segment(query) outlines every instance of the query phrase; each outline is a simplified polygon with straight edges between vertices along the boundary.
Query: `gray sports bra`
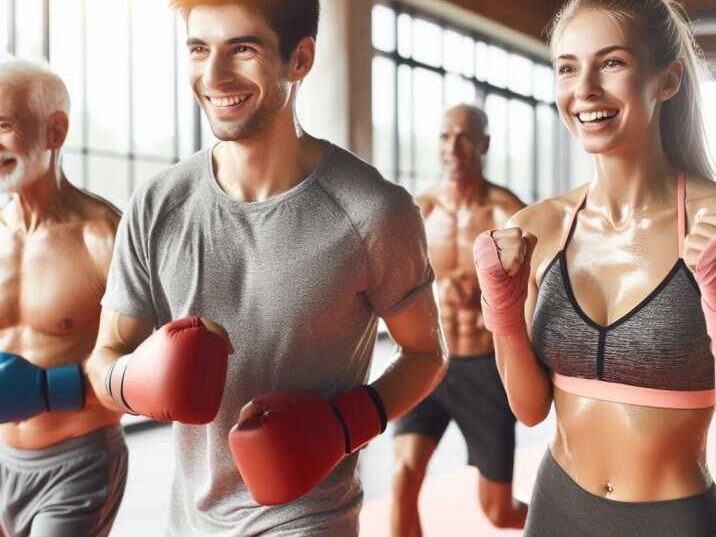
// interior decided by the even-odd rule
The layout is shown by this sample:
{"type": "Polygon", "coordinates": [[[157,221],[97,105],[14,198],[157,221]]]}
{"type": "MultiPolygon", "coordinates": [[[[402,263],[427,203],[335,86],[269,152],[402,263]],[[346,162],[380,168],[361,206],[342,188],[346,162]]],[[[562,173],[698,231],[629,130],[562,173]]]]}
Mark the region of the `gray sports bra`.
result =
{"type": "Polygon", "coordinates": [[[586,196],[575,210],[559,251],[546,270],[539,290],[532,330],[532,343],[539,360],[551,371],[554,384],[564,391],[592,398],[646,406],[673,408],[702,408],[714,405],[714,363],[700,301],[700,293],[694,278],[682,259],[686,226],[685,209],[685,182],[683,174],[679,178],[679,259],[661,283],[627,314],[605,327],[595,323],[581,308],[575,298],[570,281],[565,251],[576,224],[578,211],[583,207],[586,196]]]}

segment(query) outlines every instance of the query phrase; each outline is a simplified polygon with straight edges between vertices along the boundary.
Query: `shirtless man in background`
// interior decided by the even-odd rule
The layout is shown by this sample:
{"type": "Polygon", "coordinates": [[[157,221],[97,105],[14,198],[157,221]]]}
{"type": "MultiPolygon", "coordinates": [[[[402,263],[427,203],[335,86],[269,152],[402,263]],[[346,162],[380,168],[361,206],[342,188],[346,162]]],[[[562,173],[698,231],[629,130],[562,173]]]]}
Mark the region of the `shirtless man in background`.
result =
{"type": "Polygon", "coordinates": [[[119,215],[114,207],[77,189],[65,178],[60,165],[60,152],[68,131],[69,97],[63,81],[41,65],[15,60],[0,63],[0,192],[12,196],[0,212],[0,536],[84,537],[108,535],[123,495],[127,470],[127,449],[119,422],[122,414],[106,410],[98,402],[81,368],[94,345],[99,324],[100,300],[104,291],[119,215]]]}
{"type": "Polygon", "coordinates": [[[436,272],[442,321],[451,358],[448,373],[433,393],[396,423],[395,436],[396,469],[391,516],[392,536],[397,537],[416,537],[422,535],[418,511],[418,497],[428,463],[450,421],[455,420],[467,442],[469,463],[479,469],[478,495],[483,512],[495,526],[503,528],[523,528],[527,507],[512,497],[512,479],[515,438],[514,430],[515,422],[496,368],[492,336],[485,328],[481,317],[480,292],[472,258],[472,245],[478,234],[487,229],[501,228],[511,216],[525,205],[508,190],[488,182],[483,175],[482,158],[489,148],[486,113],[475,106],[459,105],[445,112],[440,140],[440,156],[445,180],[417,199],[425,221],[430,259],[436,272]]]}

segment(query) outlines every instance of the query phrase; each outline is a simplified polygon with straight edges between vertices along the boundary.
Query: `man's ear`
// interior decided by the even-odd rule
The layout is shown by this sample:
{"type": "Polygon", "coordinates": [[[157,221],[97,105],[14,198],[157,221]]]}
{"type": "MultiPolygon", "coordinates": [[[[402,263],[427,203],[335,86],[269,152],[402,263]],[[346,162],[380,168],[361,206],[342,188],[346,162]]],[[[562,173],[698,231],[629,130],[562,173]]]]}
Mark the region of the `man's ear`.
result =
{"type": "Polygon", "coordinates": [[[668,101],[676,95],[680,89],[684,74],[684,65],[681,59],[677,59],[672,61],[662,74],[662,78],[660,90],[660,97],[663,102],[668,101]]]}
{"type": "Polygon", "coordinates": [[[484,139],[483,145],[483,149],[481,153],[481,156],[483,156],[488,152],[490,145],[491,140],[490,136],[485,136],[484,139]]]}
{"type": "Polygon", "coordinates": [[[297,45],[293,52],[289,61],[290,72],[289,77],[292,82],[300,82],[306,77],[311,70],[315,61],[316,43],[314,38],[310,37],[304,37],[297,45]]]}
{"type": "Polygon", "coordinates": [[[47,123],[47,143],[48,149],[57,150],[61,148],[66,139],[69,127],[69,121],[67,116],[64,112],[58,111],[51,115],[47,123]]]}

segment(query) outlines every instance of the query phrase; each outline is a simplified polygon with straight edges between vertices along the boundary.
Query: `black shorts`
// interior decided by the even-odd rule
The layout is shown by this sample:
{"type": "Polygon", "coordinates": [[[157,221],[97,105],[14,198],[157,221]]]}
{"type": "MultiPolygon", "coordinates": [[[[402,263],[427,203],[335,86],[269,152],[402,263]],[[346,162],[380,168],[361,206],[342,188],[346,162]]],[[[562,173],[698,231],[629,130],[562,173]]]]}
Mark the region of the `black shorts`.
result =
{"type": "Polygon", "coordinates": [[[516,420],[509,407],[507,397],[497,370],[494,354],[450,359],[447,374],[435,390],[417,406],[395,422],[394,436],[412,433],[427,435],[439,442],[451,420],[455,420],[467,443],[469,464],[478,468],[482,476],[494,482],[511,482],[513,474],[516,420]]]}

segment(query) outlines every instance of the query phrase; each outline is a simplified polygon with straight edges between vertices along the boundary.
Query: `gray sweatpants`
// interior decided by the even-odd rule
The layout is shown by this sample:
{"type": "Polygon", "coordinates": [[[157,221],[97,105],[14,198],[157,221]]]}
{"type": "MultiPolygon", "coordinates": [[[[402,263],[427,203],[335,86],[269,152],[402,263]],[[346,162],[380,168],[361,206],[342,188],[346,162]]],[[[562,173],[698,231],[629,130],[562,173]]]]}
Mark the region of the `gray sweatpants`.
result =
{"type": "Polygon", "coordinates": [[[121,426],[115,425],[96,430],[86,435],[39,450],[20,450],[0,445],[0,537],[86,537],[107,536],[119,508],[126,482],[128,454],[121,426]]]}

